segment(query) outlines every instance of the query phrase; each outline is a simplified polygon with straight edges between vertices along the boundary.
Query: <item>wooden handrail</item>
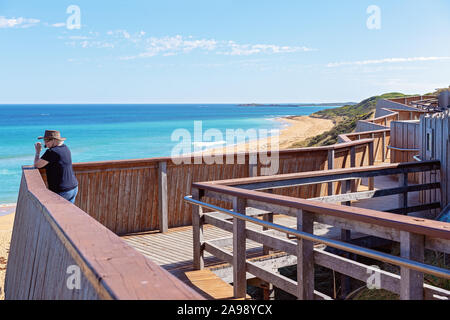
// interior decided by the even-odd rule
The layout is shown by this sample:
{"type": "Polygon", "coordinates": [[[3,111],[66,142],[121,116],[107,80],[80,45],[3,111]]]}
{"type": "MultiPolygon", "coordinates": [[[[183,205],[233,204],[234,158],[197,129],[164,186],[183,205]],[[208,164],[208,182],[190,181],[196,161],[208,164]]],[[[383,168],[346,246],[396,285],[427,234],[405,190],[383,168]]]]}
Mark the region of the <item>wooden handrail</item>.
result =
{"type": "MultiPolygon", "coordinates": [[[[361,167],[337,169],[305,172],[284,174],[269,176],[263,176],[244,178],[223,180],[219,180],[208,182],[201,182],[193,183],[193,187],[205,187],[211,185],[219,185],[234,186],[245,185],[253,183],[258,183],[282,181],[287,180],[307,178],[318,177],[322,177],[352,174],[356,174],[360,173],[362,178],[377,175],[383,175],[383,171],[393,170],[397,169],[396,173],[403,172],[412,172],[423,171],[422,168],[429,168],[429,170],[435,170],[440,168],[440,161],[434,160],[427,160],[429,161],[403,163],[385,164],[374,166],[365,166],[361,167]]],[[[385,173],[387,175],[395,173],[385,173]]]]}
{"type": "Polygon", "coordinates": [[[245,197],[233,197],[233,211],[228,210],[202,201],[202,194],[199,189],[194,189],[193,197],[188,196],[183,199],[194,205],[195,224],[193,229],[194,245],[194,265],[196,269],[204,269],[204,252],[208,252],[233,265],[233,281],[235,299],[245,295],[246,272],[251,274],[286,291],[302,300],[323,299],[333,299],[315,290],[314,279],[314,264],[320,265],[357,279],[367,282],[368,276],[361,275],[373,272],[371,267],[313,247],[313,243],[317,242],[346,251],[401,266],[401,276],[379,270],[380,281],[379,287],[397,293],[403,300],[418,299],[448,299],[450,292],[440,288],[424,284],[423,273],[431,274],[448,279],[450,275],[448,270],[423,263],[425,241],[425,237],[407,232],[400,231],[401,252],[399,257],[314,234],[313,224],[316,217],[313,212],[302,210],[294,210],[293,215],[297,220],[297,228],[295,229],[249,216],[246,207],[252,206],[245,197]],[[297,282],[289,279],[247,260],[245,248],[246,239],[252,240],[282,252],[286,252],[289,261],[289,255],[296,257],[296,261],[289,262],[297,264],[297,282]],[[232,237],[205,241],[203,237],[203,226],[205,222],[232,233],[232,237]],[[267,231],[257,231],[246,227],[244,221],[262,226],[264,230],[271,229],[296,237],[298,242],[283,239],[267,231]],[[219,247],[232,244],[240,250],[234,249],[232,253],[219,247]],[[219,214],[225,214],[232,217],[232,222],[222,219],[219,214]],[[209,213],[204,213],[202,207],[214,211],[209,213]]]}
{"type": "MultiPolygon", "coordinates": [[[[400,230],[443,239],[450,240],[450,224],[432,220],[400,215],[368,209],[343,206],[334,204],[302,199],[250,190],[240,188],[235,185],[244,179],[247,184],[249,180],[255,181],[259,180],[270,181],[270,179],[280,179],[278,176],[272,177],[263,177],[239,179],[232,181],[231,185],[225,185],[226,181],[209,183],[194,183],[192,187],[201,190],[207,190],[215,193],[220,194],[247,199],[303,210],[314,213],[332,216],[393,228],[400,230]]],[[[380,166],[386,168],[396,168],[407,173],[406,168],[415,169],[421,168],[420,164],[424,164],[432,170],[437,168],[438,161],[423,161],[425,162],[415,163],[386,165],[380,166]]],[[[289,178],[312,175],[319,176],[325,176],[334,170],[328,170],[328,172],[314,172],[284,175],[281,179],[285,178],[289,178]]],[[[368,170],[377,171],[376,167],[363,167],[351,169],[341,169],[335,170],[341,173],[347,173],[368,170]]]]}
{"type": "MultiPolygon", "coordinates": [[[[103,161],[73,163],[73,167],[75,171],[80,172],[95,170],[102,170],[111,169],[115,170],[120,169],[137,169],[149,167],[157,167],[159,162],[166,162],[170,165],[173,159],[177,160],[181,162],[184,160],[192,160],[197,157],[201,157],[201,155],[190,155],[188,156],[166,157],[160,157],[140,159],[115,160],[103,161]]],[[[373,142],[373,139],[361,139],[361,140],[327,146],[303,148],[289,149],[279,150],[278,153],[281,156],[299,153],[306,153],[316,151],[320,151],[337,150],[349,148],[353,146],[359,146],[373,142]]],[[[225,153],[221,154],[224,156],[230,155],[239,156],[243,155],[248,156],[252,154],[262,155],[271,154],[271,151],[261,152],[247,152],[225,153]]]]}
{"type": "Polygon", "coordinates": [[[79,299],[87,295],[92,299],[168,299],[204,299],[200,295],[169,273],[127,244],[116,235],[76,206],[47,189],[38,170],[24,166],[20,193],[15,220],[19,221],[14,226],[6,278],[6,298],[11,299],[49,299],[52,295],[59,299],[79,299]],[[84,279],[83,288],[75,293],[66,287],[66,281],[60,281],[67,277],[66,263],[78,266],[84,279]],[[22,263],[23,259],[29,256],[39,265],[40,273],[33,273],[33,265],[22,263]],[[42,247],[47,243],[51,243],[50,247],[42,247]],[[27,293],[27,288],[33,292],[27,293]]]}

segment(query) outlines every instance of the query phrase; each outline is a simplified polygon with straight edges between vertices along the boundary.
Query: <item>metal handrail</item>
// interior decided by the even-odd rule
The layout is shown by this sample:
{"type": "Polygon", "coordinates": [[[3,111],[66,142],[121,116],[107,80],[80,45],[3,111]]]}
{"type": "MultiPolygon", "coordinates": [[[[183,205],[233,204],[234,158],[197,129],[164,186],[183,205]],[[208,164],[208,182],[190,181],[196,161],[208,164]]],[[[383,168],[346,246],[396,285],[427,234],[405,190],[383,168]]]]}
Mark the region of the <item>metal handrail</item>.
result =
{"type": "Polygon", "coordinates": [[[399,151],[412,152],[418,152],[421,150],[419,149],[415,149],[401,148],[395,147],[388,145],[387,148],[399,151]]]}
{"type": "Polygon", "coordinates": [[[232,211],[210,204],[205,203],[198,200],[193,199],[192,196],[185,196],[184,200],[190,203],[211,209],[223,213],[227,214],[233,217],[253,223],[265,227],[289,234],[305,240],[314,241],[339,249],[356,254],[402,267],[404,267],[428,274],[447,279],[450,279],[450,271],[448,270],[432,266],[426,264],[387,254],[370,249],[365,248],[351,244],[311,234],[280,225],[275,224],[232,211]]]}

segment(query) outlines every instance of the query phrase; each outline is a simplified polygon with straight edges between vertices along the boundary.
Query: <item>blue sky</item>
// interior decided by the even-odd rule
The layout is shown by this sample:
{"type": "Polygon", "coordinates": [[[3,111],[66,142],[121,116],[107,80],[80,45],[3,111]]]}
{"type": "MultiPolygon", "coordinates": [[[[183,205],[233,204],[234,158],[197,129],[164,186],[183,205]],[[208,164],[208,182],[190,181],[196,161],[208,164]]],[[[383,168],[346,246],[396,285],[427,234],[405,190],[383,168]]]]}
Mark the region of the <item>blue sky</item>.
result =
{"type": "Polygon", "coordinates": [[[274,103],[359,101],[370,96],[387,92],[425,93],[450,84],[450,0],[417,1],[413,0],[379,1],[374,0],[322,1],[276,1],[258,0],[222,1],[218,0],[158,1],[43,0],[39,1],[0,0],[0,103],[274,103]],[[71,4],[79,7],[81,25],[80,29],[68,29],[68,20],[71,14],[66,11],[71,4]],[[367,21],[375,16],[366,9],[374,5],[380,9],[379,29],[368,28],[367,21]]]}

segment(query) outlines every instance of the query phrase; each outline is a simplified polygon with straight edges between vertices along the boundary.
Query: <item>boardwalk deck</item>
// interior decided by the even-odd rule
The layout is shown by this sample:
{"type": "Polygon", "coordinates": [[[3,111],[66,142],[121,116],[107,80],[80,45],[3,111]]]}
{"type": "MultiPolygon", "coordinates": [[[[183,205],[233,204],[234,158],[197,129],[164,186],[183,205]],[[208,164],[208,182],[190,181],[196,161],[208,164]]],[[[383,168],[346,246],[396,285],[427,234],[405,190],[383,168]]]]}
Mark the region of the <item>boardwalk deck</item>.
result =
{"type": "MultiPolygon", "coordinates": [[[[192,265],[193,256],[192,229],[191,226],[172,228],[166,233],[152,232],[126,235],[120,237],[126,242],[147,257],[168,271],[176,275],[181,271],[185,272],[193,270],[192,265]]],[[[313,233],[336,239],[340,237],[340,229],[335,227],[319,223],[315,223],[313,233]]],[[[204,225],[204,237],[206,241],[228,237],[232,237],[231,233],[210,225],[204,225]]],[[[296,226],[296,219],[285,215],[274,215],[274,223],[295,228],[296,226]]],[[[247,245],[248,257],[262,256],[262,246],[255,242],[248,240],[247,245]]],[[[209,267],[224,263],[224,262],[205,252],[205,266],[209,267]]],[[[249,223],[248,228],[261,231],[262,227],[249,223]]],[[[232,246],[225,246],[224,250],[232,251],[232,246]]],[[[283,236],[280,232],[278,235],[283,236]]],[[[359,235],[355,233],[355,237],[359,235]]]]}
{"type": "Polygon", "coordinates": [[[207,299],[222,300],[241,300],[252,299],[248,294],[245,299],[234,299],[233,294],[233,286],[229,284],[223,280],[209,269],[202,269],[204,270],[192,271],[185,273],[186,279],[184,282],[192,287],[195,287],[199,293],[207,299]]]}
{"type": "MultiPolygon", "coordinates": [[[[193,245],[192,226],[186,226],[184,227],[172,228],[166,233],[162,233],[155,231],[143,233],[125,235],[120,237],[126,242],[138,251],[184,282],[198,291],[197,285],[191,281],[187,275],[193,270],[193,245]]],[[[381,210],[387,210],[398,204],[398,195],[387,196],[387,197],[368,199],[357,201],[352,201],[352,206],[381,210]]],[[[341,235],[341,229],[336,227],[315,222],[314,225],[314,234],[336,239],[340,239],[341,235]]],[[[211,225],[204,225],[204,240],[207,241],[229,237],[232,238],[232,233],[220,229],[211,225]]],[[[204,291],[211,291],[214,293],[204,296],[208,298],[223,297],[228,294],[228,289],[223,286],[218,286],[217,279],[210,283],[209,288],[207,282],[202,282],[204,291]]],[[[246,243],[247,253],[247,258],[256,258],[264,255],[261,245],[248,239],[246,243]]],[[[376,177],[375,182],[375,189],[391,188],[398,185],[398,181],[390,177],[376,177]]],[[[283,215],[274,215],[274,223],[289,227],[296,228],[296,218],[283,215]]],[[[205,268],[212,270],[216,269],[225,263],[205,251],[205,268]]],[[[409,197],[410,204],[414,205],[419,203],[418,196],[414,192],[409,197]]],[[[368,189],[367,184],[367,179],[363,180],[357,191],[364,191],[368,189]]],[[[263,227],[248,223],[247,227],[251,229],[261,231],[263,227]]],[[[353,240],[366,236],[357,232],[352,232],[351,236],[353,240]]],[[[224,247],[225,250],[232,252],[231,242],[229,246],[224,247]]],[[[275,232],[278,236],[285,237],[285,235],[280,233],[275,232]]]]}

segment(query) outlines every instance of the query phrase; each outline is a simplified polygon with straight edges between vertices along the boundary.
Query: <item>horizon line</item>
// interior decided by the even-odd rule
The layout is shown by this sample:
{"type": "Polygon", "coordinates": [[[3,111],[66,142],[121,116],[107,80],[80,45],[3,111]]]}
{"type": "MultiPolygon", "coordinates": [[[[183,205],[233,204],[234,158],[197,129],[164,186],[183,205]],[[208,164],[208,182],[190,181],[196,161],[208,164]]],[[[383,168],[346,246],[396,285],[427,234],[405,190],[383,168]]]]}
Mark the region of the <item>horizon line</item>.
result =
{"type": "Polygon", "coordinates": [[[110,104],[110,105],[117,104],[117,105],[124,104],[147,105],[156,104],[187,104],[185,105],[194,104],[255,104],[259,105],[280,104],[286,104],[295,105],[306,104],[304,105],[313,104],[335,104],[354,103],[358,103],[355,101],[347,101],[343,102],[333,101],[328,102],[153,102],[149,103],[145,102],[112,102],[71,102],[37,102],[33,103],[27,102],[17,102],[7,103],[0,102],[0,106],[3,105],[77,105],[110,104]]]}

